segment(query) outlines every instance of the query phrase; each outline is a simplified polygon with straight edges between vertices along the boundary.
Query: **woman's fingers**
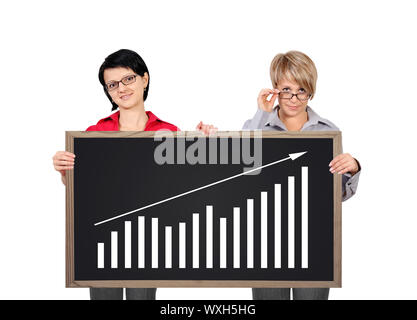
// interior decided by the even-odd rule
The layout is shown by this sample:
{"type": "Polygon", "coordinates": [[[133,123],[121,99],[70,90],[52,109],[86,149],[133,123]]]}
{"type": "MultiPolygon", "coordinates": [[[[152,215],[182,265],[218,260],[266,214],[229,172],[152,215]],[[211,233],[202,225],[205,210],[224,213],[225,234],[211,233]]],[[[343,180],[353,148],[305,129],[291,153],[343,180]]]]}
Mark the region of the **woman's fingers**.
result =
{"type": "Polygon", "coordinates": [[[55,169],[60,172],[62,173],[64,173],[60,171],[71,170],[75,167],[71,166],[56,166],[55,169]]]}
{"type": "Polygon", "coordinates": [[[354,169],[353,165],[351,165],[347,167],[338,172],[338,174],[344,174],[348,172],[352,172],[354,169]]]}
{"type": "Polygon", "coordinates": [[[278,96],[278,94],[276,93],[274,93],[271,98],[270,101],[271,105],[272,103],[272,108],[273,106],[274,105],[276,100],[278,96]]]}
{"type": "Polygon", "coordinates": [[[55,162],[54,160],[54,165],[57,166],[74,166],[74,161],[62,160],[56,160],[55,162]]]}
{"type": "Polygon", "coordinates": [[[219,128],[215,127],[209,130],[209,135],[217,133],[218,129],[219,128]]]}
{"type": "Polygon", "coordinates": [[[349,164],[349,160],[338,161],[330,170],[330,172],[335,173],[335,172],[340,173],[345,169],[350,167],[349,164]]]}
{"type": "Polygon", "coordinates": [[[197,124],[196,129],[197,130],[201,130],[201,128],[203,124],[203,122],[201,121],[197,124]]]}
{"type": "Polygon", "coordinates": [[[278,95],[273,90],[269,89],[262,89],[258,96],[258,102],[269,102],[269,100],[267,98],[271,95],[278,95]]]}
{"type": "Polygon", "coordinates": [[[347,161],[348,160],[345,156],[341,157],[340,156],[336,157],[330,164],[331,169],[330,167],[330,169],[334,171],[334,169],[341,165],[343,163],[347,161]]]}
{"type": "Polygon", "coordinates": [[[276,93],[275,90],[267,88],[265,88],[261,90],[259,94],[259,98],[260,97],[268,96],[268,95],[276,93]]]}
{"type": "Polygon", "coordinates": [[[56,158],[53,159],[53,163],[56,165],[63,164],[74,164],[75,162],[73,158],[67,156],[64,156],[56,158]]]}
{"type": "Polygon", "coordinates": [[[356,171],[356,160],[349,154],[347,153],[336,156],[329,164],[330,168],[330,172],[333,173],[343,174],[348,172],[352,172],[356,171]]]}
{"type": "Polygon", "coordinates": [[[75,157],[75,154],[72,153],[67,151],[63,151],[63,154],[73,157],[75,157]]]}
{"type": "Polygon", "coordinates": [[[58,151],[53,157],[53,163],[55,170],[60,172],[62,174],[66,173],[63,171],[67,170],[70,170],[74,168],[75,159],[75,155],[73,153],[66,151],[58,151]]]}
{"type": "Polygon", "coordinates": [[[196,127],[196,129],[202,132],[206,135],[215,134],[218,130],[218,128],[213,125],[204,124],[201,120],[200,122],[196,127]]]}
{"type": "Polygon", "coordinates": [[[205,135],[215,134],[218,130],[218,128],[213,126],[214,125],[204,125],[202,130],[205,135]]]}
{"type": "Polygon", "coordinates": [[[58,171],[66,170],[70,170],[74,169],[74,165],[68,164],[60,164],[58,165],[54,165],[55,170],[58,171]]]}
{"type": "Polygon", "coordinates": [[[75,154],[65,151],[59,151],[53,156],[53,160],[60,160],[64,159],[73,160],[75,159],[75,154]]]}
{"type": "Polygon", "coordinates": [[[278,95],[278,93],[276,90],[268,89],[267,88],[261,90],[258,96],[257,102],[258,104],[258,108],[262,110],[267,112],[271,112],[273,108],[278,95]],[[268,99],[268,98],[271,94],[272,95],[269,100],[268,99]]]}
{"type": "Polygon", "coordinates": [[[67,151],[59,151],[54,155],[54,159],[55,157],[68,156],[74,158],[75,158],[75,154],[72,153],[67,151]]]}
{"type": "Polygon", "coordinates": [[[329,163],[329,166],[331,167],[337,162],[344,159],[348,154],[341,154],[337,156],[329,163]]]}
{"type": "Polygon", "coordinates": [[[68,156],[62,155],[64,156],[57,157],[53,159],[54,162],[59,161],[64,161],[75,162],[74,158],[68,156]]]}

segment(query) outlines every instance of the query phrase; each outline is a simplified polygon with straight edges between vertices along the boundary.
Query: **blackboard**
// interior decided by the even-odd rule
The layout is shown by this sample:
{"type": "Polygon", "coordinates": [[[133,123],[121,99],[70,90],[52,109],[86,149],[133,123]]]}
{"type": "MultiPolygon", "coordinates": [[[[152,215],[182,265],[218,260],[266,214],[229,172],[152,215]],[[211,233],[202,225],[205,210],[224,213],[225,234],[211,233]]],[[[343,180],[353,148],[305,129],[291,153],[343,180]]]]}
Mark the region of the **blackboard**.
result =
{"type": "Polygon", "coordinates": [[[155,139],[155,132],[81,132],[67,131],[66,136],[66,150],[76,154],[74,170],[68,172],[66,200],[66,287],[341,287],[341,175],[330,174],[328,164],[341,150],[341,132],[220,132],[213,136],[207,137],[195,132],[158,132],[155,139]]]}

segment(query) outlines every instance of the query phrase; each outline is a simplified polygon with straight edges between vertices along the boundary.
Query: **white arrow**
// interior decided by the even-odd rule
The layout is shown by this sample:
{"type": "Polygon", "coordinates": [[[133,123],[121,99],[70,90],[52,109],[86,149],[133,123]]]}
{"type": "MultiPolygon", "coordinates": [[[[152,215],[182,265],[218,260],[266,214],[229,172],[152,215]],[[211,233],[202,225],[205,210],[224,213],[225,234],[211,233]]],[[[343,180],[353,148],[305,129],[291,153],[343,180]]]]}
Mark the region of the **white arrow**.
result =
{"type": "Polygon", "coordinates": [[[212,186],[216,185],[238,177],[261,169],[266,167],[271,166],[290,159],[295,160],[307,152],[301,152],[299,153],[295,153],[289,154],[289,157],[279,160],[273,162],[242,173],[226,178],[204,186],[191,190],[169,198],[151,204],[116,216],[100,222],[93,224],[96,226],[131,214],[163,203],[172,200],[186,195],[212,186]]]}

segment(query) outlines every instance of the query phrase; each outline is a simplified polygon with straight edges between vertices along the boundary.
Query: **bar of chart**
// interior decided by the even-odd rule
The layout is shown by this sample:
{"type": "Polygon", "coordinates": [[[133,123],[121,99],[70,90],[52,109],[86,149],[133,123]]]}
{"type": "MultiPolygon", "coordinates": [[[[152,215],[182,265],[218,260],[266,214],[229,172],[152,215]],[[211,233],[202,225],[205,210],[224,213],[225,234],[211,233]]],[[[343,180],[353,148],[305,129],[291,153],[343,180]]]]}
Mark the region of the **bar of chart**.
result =
{"type": "Polygon", "coordinates": [[[308,194],[308,166],[302,166],[299,182],[292,176],[288,176],[285,183],[275,183],[271,188],[273,192],[261,191],[256,195],[260,200],[260,206],[255,208],[255,198],[245,199],[246,207],[233,207],[230,218],[220,216],[216,214],[216,208],[209,204],[205,205],[205,212],[192,212],[192,220],[191,225],[179,220],[176,225],[163,225],[159,218],[153,217],[149,218],[144,214],[136,216],[134,220],[125,220],[123,229],[111,231],[106,242],[102,241],[97,242],[97,269],[107,268],[144,269],[148,266],[153,269],[170,269],[174,268],[185,269],[189,268],[196,269],[202,268],[207,269],[217,268],[222,269],[253,269],[255,265],[260,265],[261,269],[266,268],[270,265],[276,269],[286,268],[291,269],[298,268],[309,269],[308,194]],[[297,183],[301,185],[301,265],[295,266],[296,249],[295,243],[296,239],[295,212],[296,200],[295,193],[297,183]],[[287,246],[283,249],[282,242],[282,191],[285,187],[287,192],[287,222],[287,246]],[[273,257],[268,257],[268,241],[271,237],[273,241],[274,252],[273,257]],[[260,231],[260,243],[254,244],[254,232],[257,227],[260,231]],[[246,241],[242,245],[242,222],[245,218],[246,224],[245,237],[246,241]],[[205,243],[204,263],[200,264],[201,258],[200,243],[205,243]],[[268,213],[268,197],[273,197],[273,213],[268,213]],[[122,262],[119,253],[119,242],[123,243],[124,253],[122,262]],[[132,247],[137,248],[136,256],[138,261],[132,261],[132,247]],[[260,226],[255,225],[254,218],[255,214],[260,215],[260,226]],[[260,251],[260,261],[254,262],[256,249],[260,251]],[[283,266],[282,257],[284,249],[287,257],[287,264],[283,266]],[[201,225],[200,221],[204,221],[204,239],[201,239],[201,225]],[[213,258],[217,253],[220,258],[218,265],[214,265],[213,258]],[[132,225],[136,226],[136,239],[132,239],[132,225]],[[159,261],[159,254],[160,250],[164,250],[164,261],[159,261]],[[110,254],[110,265],[105,264],[105,254],[110,254]],[[147,244],[144,237],[149,231],[151,243],[147,244]],[[243,245],[246,249],[245,260],[241,256],[241,249],[243,245]],[[217,236],[220,246],[215,248],[213,239],[217,236]],[[173,254],[173,242],[178,244],[178,251],[173,254]],[[146,219],[150,219],[151,228],[146,230],[146,219]],[[269,234],[271,229],[268,224],[273,224],[273,234],[269,234]],[[232,231],[232,236],[228,238],[227,233],[228,229],[232,231]],[[177,256],[179,260],[174,263],[172,256],[177,256]],[[147,262],[145,256],[151,256],[151,261],[147,262]],[[219,230],[214,230],[214,226],[219,226],[219,230]],[[173,229],[177,237],[173,239],[173,229]],[[150,250],[150,255],[146,255],[146,250],[150,250]],[[191,257],[187,257],[187,252],[191,252],[191,257]],[[231,237],[232,243],[227,242],[231,237]],[[136,241],[135,247],[131,244],[136,241]],[[231,256],[227,251],[232,251],[231,256]],[[233,258],[228,260],[228,255],[233,258]],[[186,247],[191,244],[191,248],[186,247]]]}

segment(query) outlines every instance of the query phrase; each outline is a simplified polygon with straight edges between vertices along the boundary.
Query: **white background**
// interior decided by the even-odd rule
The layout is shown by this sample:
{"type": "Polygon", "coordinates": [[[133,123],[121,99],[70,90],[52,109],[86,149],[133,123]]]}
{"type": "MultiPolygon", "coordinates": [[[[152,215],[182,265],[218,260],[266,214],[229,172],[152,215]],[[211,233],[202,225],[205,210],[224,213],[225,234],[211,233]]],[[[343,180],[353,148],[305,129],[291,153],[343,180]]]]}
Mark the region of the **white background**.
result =
{"type": "MultiPolygon", "coordinates": [[[[183,130],[193,130],[199,120],[217,125],[220,130],[239,130],[245,120],[252,117],[256,110],[256,98],[261,88],[270,87],[269,64],[275,54],[292,50],[304,51],[315,61],[319,75],[316,97],[309,103],[320,115],[332,121],[342,130],[344,150],[360,160],[363,168],[357,195],[343,204],[343,288],[330,290],[330,299],[417,299],[417,221],[415,203],[415,137],[417,54],[415,35],[417,29],[415,1],[224,1],[67,1],[38,1],[8,1],[1,4],[0,17],[1,48],[0,53],[1,133],[0,182],[0,299],[89,299],[88,289],[65,289],[65,189],[53,168],[51,159],[56,150],[63,150],[65,130],[83,130],[110,113],[111,107],[100,86],[97,75],[99,67],[107,55],[121,48],[136,50],[144,59],[150,71],[150,94],[144,105],[162,119],[177,125],[183,130]]],[[[174,289],[162,288],[157,290],[157,299],[251,299],[251,289],[174,289]]]]}

